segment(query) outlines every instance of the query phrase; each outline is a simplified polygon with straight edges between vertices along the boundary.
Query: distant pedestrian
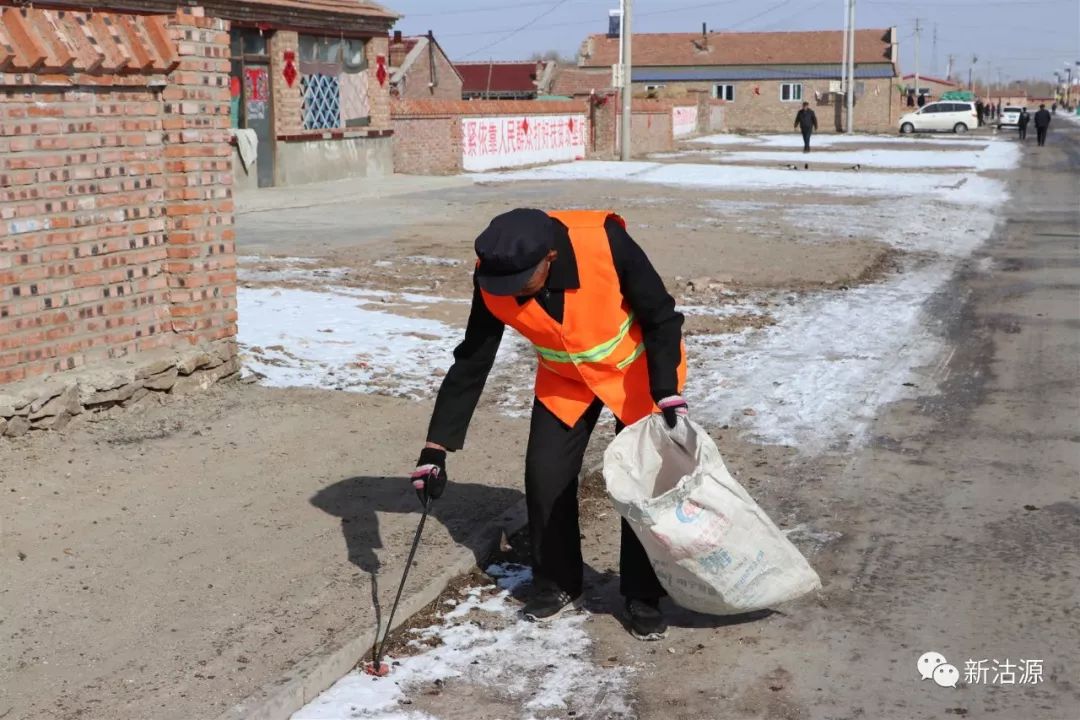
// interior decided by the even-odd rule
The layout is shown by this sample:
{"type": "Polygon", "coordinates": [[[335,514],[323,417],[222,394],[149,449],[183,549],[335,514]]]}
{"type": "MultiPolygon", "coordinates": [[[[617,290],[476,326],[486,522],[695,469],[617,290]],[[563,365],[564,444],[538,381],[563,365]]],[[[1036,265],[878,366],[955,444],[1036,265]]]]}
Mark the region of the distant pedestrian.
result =
{"type": "Polygon", "coordinates": [[[906,101],[907,107],[915,107],[915,95],[914,90],[909,89],[907,93],[906,101]]]}
{"type": "Polygon", "coordinates": [[[919,93],[918,96],[917,103],[920,108],[926,104],[926,98],[925,94],[919,93]]]}
{"type": "Polygon", "coordinates": [[[1046,110],[1045,104],[1041,104],[1039,110],[1034,117],[1034,121],[1037,134],[1037,142],[1040,147],[1045,145],[1046,137],[1051,118],[1051,112],[1046,110]]]}
{"type": "Polygon", "coordinates": [[[1053,103],[1051,112],[1056,115],[1057,103],[1053,103]]]}
{"type": "Polygon", "coordinates": [[[1026,108],[1022,108],[1018,117],[1018,123],[1019,139],[1023,142],[1026,138],[1027,127],[1030,121],[1031,117],[1026,108]]]}
{"type": "Polygon", "coordinates": [[[794,123],[794,127],[801,130],[804,143],[804,153],[810,153],[810,141],[812,133],[818,129],[818,123],[815,112],[811,109],[808,102],[803,102],[802,107],[797,113],[794,123]]]}
{"type": "Polygon", "coordinates": [[[975,106],[977,117],[977,125],[980,127],[984,125],[984,115],[986,109],[981,99],[976,101],[975,106]]]}

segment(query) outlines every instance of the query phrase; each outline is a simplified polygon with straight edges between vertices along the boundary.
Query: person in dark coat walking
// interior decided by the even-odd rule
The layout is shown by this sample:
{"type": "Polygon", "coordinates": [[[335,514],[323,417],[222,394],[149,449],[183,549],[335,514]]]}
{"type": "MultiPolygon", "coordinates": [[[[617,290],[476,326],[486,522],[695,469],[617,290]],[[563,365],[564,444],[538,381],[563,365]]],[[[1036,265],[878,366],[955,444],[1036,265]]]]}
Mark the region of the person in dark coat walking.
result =
{"type": "Polygon", "coordinates": [[[975,106],[977,117],[977,125],[980,127],[984,125],[984,119],[985,107],[981,100],[976,100],[975,106]]]}
{"type": "Polygon", "coordinates": [[[812,133],[818,129],[818,123],[815,112],[810,108],[809,103],[804,101],[801,109],[797,112],[794,123],[794,127],[801,130],[804,143],[804,153],[810,153],[810,140],[812,133]]]}
{"type": "Polygon", "coordinates": [[[1039,110],[1034,117],[1034,121],[1037,134],[1037,142],[1040,147],[1045,145],[1046,137],[1051,118],[1051,113],[1046,110],[1045,104],[1041,104],[1039,110]]]}
{"type": "Polygon", "coordinates": [[[1027,126],[1032,118],[1025,108],[1022,108],[1018,118],[1018,123],[1019,139],[1022,141],[1026,139],[1027,126]]]}

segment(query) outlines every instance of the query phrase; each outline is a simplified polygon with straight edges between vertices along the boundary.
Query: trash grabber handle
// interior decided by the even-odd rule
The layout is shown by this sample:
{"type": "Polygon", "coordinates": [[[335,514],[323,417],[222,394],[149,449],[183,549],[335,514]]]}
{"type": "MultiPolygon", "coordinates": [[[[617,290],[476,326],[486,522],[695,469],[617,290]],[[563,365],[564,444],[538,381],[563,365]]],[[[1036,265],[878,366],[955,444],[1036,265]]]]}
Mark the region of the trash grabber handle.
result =
{"type": "Polygon", "coordinates": [[[391,611],[388,619],[382,642],[377,648],[373,663],[376,669],[380,668],[383,652],[392,628],[392,622],[404,589],[409,571],[418,548],[424,526],[433,500],[429,498],[424,504],[424,508],[408,557],[391,611]]]}

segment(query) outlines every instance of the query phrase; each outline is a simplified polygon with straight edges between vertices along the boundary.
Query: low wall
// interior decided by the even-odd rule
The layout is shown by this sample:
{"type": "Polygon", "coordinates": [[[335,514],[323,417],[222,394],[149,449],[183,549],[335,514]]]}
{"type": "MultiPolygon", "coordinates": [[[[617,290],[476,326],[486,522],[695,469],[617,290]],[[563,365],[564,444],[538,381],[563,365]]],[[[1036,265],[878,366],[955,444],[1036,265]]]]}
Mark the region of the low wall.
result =
{"type": "Polygon", "coordinates": [[[232,161],[233,183],[233,189],[234,193],[245,192],[258,189],[258,178],[257,173],[258,163],[258,159],[246,168],[240,157],[239,151],[234,148],[232,161]]]}
{"type": "Polygon", "coordinates": [[[395,117],[393,121],[395,128],[393,139],[393,170],[398,173],[421,175],[443,175],[460,173],[462,168],[460,120],[452,115],[425,117],[395,117]]]}
{"type": "Polygon", "coordinates": [[[377,132],[366,136],[278,140],[275,161],[275,185],[286,186],[351,178],[378,177],[393,174],[393,148],[390,133],[377,132]]]}
{"type": "Polygon", "coordinates": [[[587,101],[548,102],[536,101],[446,101],[396,100],[391,103],[391,115],[394,126],[393,153],[395,172],[412,174],[450,174],[465,171],[479,171],[585,158],[590,152],[592,131],[587,101]]]}
{"type": "Polygon", "coordinates": [[[699,109],[697,105],[677,105],[672,108],[672,130],[675,138],[682,138],[691,136],[699,132],[698,123],[699,109]]]}
{"type": "Polygon", "coordinates": [[[173,349],[166,348],[135,354],[125,358],[97,363],[92,367],[55,375],[43,380],[21,381],[0,387],[0,437],[18,437],[32,430],[57,430],[65,428],[75,417],[94,414],[120,407],[126,408],[160,394],[182,394],[204,390],[216,382],[237,376],[241,367],[235,342],[229,339],[210,343],[173,349]]]}

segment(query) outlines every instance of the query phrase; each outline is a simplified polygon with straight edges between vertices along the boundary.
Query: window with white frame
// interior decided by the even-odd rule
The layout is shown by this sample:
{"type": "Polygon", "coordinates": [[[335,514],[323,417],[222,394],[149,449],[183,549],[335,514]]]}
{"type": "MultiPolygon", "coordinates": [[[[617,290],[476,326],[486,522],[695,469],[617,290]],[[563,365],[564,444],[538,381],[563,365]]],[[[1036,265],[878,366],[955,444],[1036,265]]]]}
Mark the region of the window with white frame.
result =
{"type": "Polygon", "coordinates": [[[781,83],[781,101],[801,101],[803,98],[803,85],[800,83],[781,83]]]}
{"type": "Polygon", "coordinates": [[[734,101],[734,86],[731,84],[715,84],[713,87],[712,97],[730,102],[734,101]]]}

